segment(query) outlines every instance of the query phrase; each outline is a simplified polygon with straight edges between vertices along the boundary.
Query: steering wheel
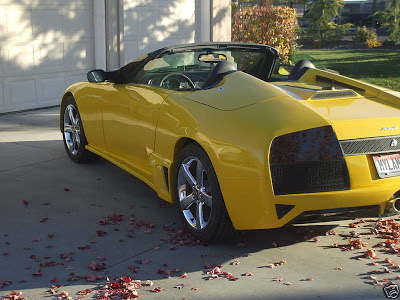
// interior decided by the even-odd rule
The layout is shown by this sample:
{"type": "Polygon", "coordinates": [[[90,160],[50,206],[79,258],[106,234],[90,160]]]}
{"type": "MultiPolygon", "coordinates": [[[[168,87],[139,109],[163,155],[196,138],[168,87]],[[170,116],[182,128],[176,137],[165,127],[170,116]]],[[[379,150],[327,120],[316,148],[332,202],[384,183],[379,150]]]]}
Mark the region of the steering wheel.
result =
{"type": "Polygon", "coordinates": [[[182,77],[188,83],[190,87],[194,89],[195,87],[195,86],[192,80],[187,76],[183,74],[179,73],[172,73],[167,75],[161,80],[160,85],[160,87],[163,87],[164,83],[169,81],[170,80],[174,77],[182,77]]]}

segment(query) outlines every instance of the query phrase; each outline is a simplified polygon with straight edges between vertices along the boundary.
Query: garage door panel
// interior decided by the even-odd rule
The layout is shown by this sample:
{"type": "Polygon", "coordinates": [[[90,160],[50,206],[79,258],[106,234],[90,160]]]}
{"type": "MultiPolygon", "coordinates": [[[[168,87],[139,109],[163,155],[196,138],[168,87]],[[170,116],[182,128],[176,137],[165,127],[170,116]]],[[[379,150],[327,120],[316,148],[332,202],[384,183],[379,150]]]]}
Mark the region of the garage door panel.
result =
{"type": "Polygon", "coordinates": [[[70,9],[63,8],[63,33],[73,39],[78,39],[84,37],[93,37],[93,32],[92,28],[93,20],[93,11],[91,7],[87,6],[82,8],[70,9]]]}
{"type": "Polygon", "coordinates": [[[4,81],[5,95],[5,103],[8,107],[17,109],[26,105],[32,105],[36,103],[36,84],[34,79],[24,78],[19,79],[7,79],[4,81]]]}
{"type": "Polygon", "coordinates": [[[9,76],[11,75],[22,74],[33,70],[35,65],[34,58],[34,45],[12,45],[4,47],[5,57],[6,59],[5,64],[5,68],[3,68],[4,75],[9,76]]]}
{"type": "Polygon", "coordinates": [[[47,103],[53,101],[60,98],[64,91],[66,87],[65,78],[63,72],[58,74],[52,74],[52,76],[40,76],[37,81],[38,99],[38,103],[47,103]]]}
{"type": "Polygon", "coordinates": [[[9,8],[6,13],[7,31],[7,37],[13,39],[31,39],[32,37],[31,10],[22,9],[14,8],[9,8]]]}
{"type": "Polygon", "coordinates": [[[53,70],[57,70],[64,65],[64,43],[48,43],[44,44],[35,45],[35,65],[37,69],[46,70],[50,71],[53,70]]]}
{"type": "Polygon", "coordinates": [[[53,40],[59,37],[60,33],[62,32],[63,26],[63,18],[61,9],[36,9],[32,11],[33,34],[35,38],[45,39],[49,39],[53,40]]]}
{"type": "Polygon", "coordinates": [[[86,41],[74,43],[66,43],[65,68],[66,70],[87,69],[91,68],[94,64],[94,57],[93,53],[94,51],[94,47],[90,40],[86,41]]]}
{"type": "Polygon", "coordinates": [[[86,73],[78,72],[80,73],[72,73],[67,75],[66,78],[66,86],[69,86],[77,82],[81,81],[85,81],[87,80],[86,75],[86,73]]]}

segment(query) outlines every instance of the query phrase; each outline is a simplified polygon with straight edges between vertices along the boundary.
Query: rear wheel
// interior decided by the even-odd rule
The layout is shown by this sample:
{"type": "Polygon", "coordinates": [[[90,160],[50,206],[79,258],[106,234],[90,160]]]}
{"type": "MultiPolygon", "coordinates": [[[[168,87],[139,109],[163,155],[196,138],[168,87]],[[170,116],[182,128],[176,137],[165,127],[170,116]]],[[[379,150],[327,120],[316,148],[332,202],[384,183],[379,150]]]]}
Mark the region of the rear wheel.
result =
{"type": "Polygon", "coordinates": [[[204,150],[196,144],[190,144],[183,149],[179,155],[175,171],[175,202],[181,219],[186,229],[196,237],[204,241],[214,241],[226,239],[233,233],[234,229],[225,206],[223,198],[215,172],[210,160],[204,150]]]}
{"type": "Polygon", "coordinates": [[[80,115],[75,101],[73,97],[69,96],[63,101],[61,109],[62,131],[63,135],[64,145],[68,155],[74,162],[81,163],[87,162],[92,160],[98,157],[98,156],[92,153],[85,148],[87,142],[83,127],[81,121],[80,115]]]}

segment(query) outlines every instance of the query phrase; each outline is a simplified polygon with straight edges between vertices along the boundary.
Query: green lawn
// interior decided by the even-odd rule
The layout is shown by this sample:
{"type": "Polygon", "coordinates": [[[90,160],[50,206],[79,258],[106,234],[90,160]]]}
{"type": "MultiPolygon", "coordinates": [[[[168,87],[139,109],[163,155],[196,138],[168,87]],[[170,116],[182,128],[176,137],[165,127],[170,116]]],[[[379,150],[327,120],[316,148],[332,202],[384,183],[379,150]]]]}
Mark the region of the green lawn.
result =
{"type": "Polygon", "coordinates": [[[390,51],[358,50],[301,50],[299,54],[307,54],[318,60],[324,67],[338,71],[340,74],[395,90],[400,92],[400,52],[390,51]]]}

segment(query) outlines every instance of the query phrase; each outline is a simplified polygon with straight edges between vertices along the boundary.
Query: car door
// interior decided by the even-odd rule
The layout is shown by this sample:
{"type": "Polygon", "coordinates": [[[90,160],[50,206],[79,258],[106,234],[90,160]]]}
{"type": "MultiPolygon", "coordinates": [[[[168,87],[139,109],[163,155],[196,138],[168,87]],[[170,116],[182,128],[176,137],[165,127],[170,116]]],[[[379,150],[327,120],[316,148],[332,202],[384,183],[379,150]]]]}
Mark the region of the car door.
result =
{"type": "Polygon", "coordinates": [[[165,98],[173,92],[173,91],[157,87],[139,84],[119,84],[113,83],[110,86],[102,106],[104,134],[107,150],[122,161],[119,163],[127,164],[137,172],[149,179],[151,178],[151,171],[149,161],[149,156],[152,152],[154,148],[157,119],[159,109],[165,98]]]}

